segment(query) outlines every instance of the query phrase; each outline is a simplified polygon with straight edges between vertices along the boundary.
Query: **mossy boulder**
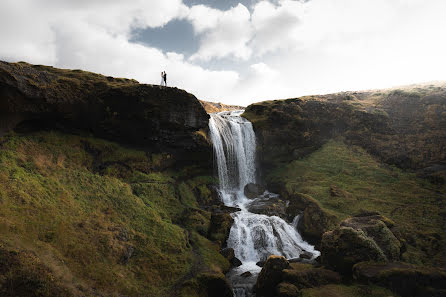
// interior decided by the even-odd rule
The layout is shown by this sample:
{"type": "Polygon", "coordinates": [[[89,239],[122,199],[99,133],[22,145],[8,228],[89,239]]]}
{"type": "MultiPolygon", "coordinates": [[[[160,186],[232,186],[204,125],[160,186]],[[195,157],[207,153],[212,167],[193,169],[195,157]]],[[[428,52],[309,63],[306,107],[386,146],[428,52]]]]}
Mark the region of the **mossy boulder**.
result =
{"type": "Polygon", "coordinates": [[[276,286],[283,280],[281,271],[289,267],[289,262],[282,256],[277,256],[273,255],[268,258],[263,267],[259,275],[254,289],[258,297],[271,297],[275,295],[276,291],[276,286]]]}
{"type": "Polygon", "coordinates": [[[366,235],[364,231],[360,230],[356,230],[350,227],[340,227],[334,230],[324,233],[322,239],[320,248],[321,254],[321,262],[331,268],[345,275],[350,275],[353,265],[360,262],[372,260],[375,261],[387,261],[387,258],[381,249],[374,240],[366,235]]]}
{"type": "Polygon", "coordinates": [[[386,287],[398,294],[402,296],[446,296],[446,270],[438,268],[417,266],[399,262],[387,263],[362,262],[357,264],[353,268],[353,275],[356,280],[368,284],[375,284],[386,287]]]}
{"type": "Polygon", "coordinates": [[[292,263],[289,268],[283,270],[283,281],[292,284],[299,289],[305,288],[316,287],[323,285],[334,283],[341,283],[341,276],[337,272],[320,267],[315,267],[309,264],[292,263]]]}
{"type": "Polygon", "coordinates": [[[391,220],[382,216],[377,213],[363,213],[350,218],[344,220],[341,224],[341,226],[350,227],[356,230],[362,230],[366,235],[374,240],[381,249],[386,256],[389,261],[395,261],[400,259],[401,249],[401,243],[395,236],[389,228],[393,228],[394,224],[391,220]]]}
{"type": "Polygon", "coordinates": [[[299,289],[294,285],[290,283],[285,282],[281,282],[277,287],[277,296],[280,297],[300,297],[301,295],[299,289]]]}
{"type": "Polygon", "coordinates": [[[321,207],[318,201],[308,195],[299,193],[289,195],[286,191],[284,195],[289,201],[289,205],[287,209],[288,218],[290,219],[299,214],[301,215],[298,225],[299,232],[309,241],[313,243],[318,243],[322,240],[322,235],[327,231],[335,228],[337,220],[336,216],[321,207]]]}

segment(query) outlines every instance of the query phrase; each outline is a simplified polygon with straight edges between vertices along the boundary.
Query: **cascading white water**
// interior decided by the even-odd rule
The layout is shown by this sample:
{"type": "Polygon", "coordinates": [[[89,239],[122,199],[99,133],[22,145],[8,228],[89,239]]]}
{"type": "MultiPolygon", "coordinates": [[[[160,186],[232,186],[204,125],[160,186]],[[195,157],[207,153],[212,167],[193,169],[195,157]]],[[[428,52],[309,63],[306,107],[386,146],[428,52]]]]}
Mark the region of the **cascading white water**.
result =
{"type": "Polygon", "coordinates": [[[255,263],[271,255],[282,255],[288,258],[297,258],[304,250],[312,254],[314,259],[319,253],[314,247],[303,241],[295,226],[289,224],[279,217],[252,213],[247,210],[253,201],[244,196],[244,188],[247,184],[256,182],[255,158],[256,140],[252,125],[249,121],[242,117],[243,110],[211,114],[209,125],[217,163],[219,182],[219,194],[225,205],[240,208],[241,210],[232,214],[234,220],[227,243],[228,247],[234,248],[235,256],[241,260],[242,265],[230,272],[229,278],[232,282],[236,296],[252,296],[250,290],[254,281],[240,281],[239,274],[249,270],[253,275],[254,280],[260,269],[255,263]]]}

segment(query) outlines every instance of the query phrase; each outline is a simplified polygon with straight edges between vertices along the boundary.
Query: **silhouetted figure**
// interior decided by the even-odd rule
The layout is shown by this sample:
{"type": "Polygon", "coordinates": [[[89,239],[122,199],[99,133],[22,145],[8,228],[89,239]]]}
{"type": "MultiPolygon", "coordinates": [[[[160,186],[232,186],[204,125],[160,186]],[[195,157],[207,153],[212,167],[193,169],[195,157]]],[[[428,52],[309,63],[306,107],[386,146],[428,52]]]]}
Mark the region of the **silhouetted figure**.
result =
{"type": "Polygon", "coordinates": [[[167,75],[165,71],[164,72],[163,78],[164,80],[164,85],[167,86],[167,75]]]}
{"type": "Polygon", "coordinates": [[[162,71],[161,74],[161,80],[160,85],[163,86],[164,84],[164,71],[162,71]]]}

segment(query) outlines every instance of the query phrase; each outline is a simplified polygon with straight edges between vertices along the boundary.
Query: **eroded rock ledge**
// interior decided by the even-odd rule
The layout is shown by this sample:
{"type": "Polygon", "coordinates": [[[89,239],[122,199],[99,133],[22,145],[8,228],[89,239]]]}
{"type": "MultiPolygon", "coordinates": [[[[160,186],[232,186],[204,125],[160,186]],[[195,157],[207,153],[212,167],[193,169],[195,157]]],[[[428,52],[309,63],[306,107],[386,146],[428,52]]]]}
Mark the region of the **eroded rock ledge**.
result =
{"type": "Polygon", "coordinates": [[[141,84],[134,80],[109,77],[79,70],[67,70],[44,66],[24,63],[9,63],[0,61],[0,135],[12,129],[27,130],[46,129],[81,130],[96,136],[127,144],[137,145],[159,151],[194,152],[200,151],[203,147],[200,143],[204,138],[197,132],[201,129],[206,130],[209,117],[195,96],[180,89],[141,84]]]}

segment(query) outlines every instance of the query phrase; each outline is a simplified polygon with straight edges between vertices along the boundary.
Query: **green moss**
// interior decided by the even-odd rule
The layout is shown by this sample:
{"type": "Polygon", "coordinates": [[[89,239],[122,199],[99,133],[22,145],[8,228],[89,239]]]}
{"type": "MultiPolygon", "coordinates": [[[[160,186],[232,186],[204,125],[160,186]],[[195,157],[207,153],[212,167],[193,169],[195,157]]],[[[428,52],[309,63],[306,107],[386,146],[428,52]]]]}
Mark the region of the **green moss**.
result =
{"type": "MultiPolygon", "coordinates": [[[[193,222],[185,225],[184,210],[198,207],[194,192],[206,192],[206,184],[213,178],[183,175],[181,183],[170,171],[156,169],[169,158],[163,157],[154,161],[145,152],[122,147],[114,143],[94,138],[49,132],[43,132],[25,136],[13,135],[1,138],[0,163],[0,232],[1,242],[34,254],[57,279],[71,275],[73,280],[66,280],[62,285],[74,296],[78,296],[72,286],[82,286],[86,296],[94,295],[89,291],[92,287],[108,296],[119,294],[130,296],[167,296],[172,294],[173,286],[186,280],[196,254],[191,244],[187,229],[205,234],[209,224],[210,214],[198,210],[197,215],[188,218],[193,222]]],[[[219,253],[217,246],[204,237],[196,234],[193,239],[200,251],[198,258],[205,263],[204,269],[226,270],[229,264],[219,253]]],[[[37,278],[30,274],[30,278],[37,278]]]]}
{"type": "Polygon", "coordinates": [[[397,228],[399,237],[408,243],[407,252],[402,256],[405,260],[415,263],[420,262],[428,264],[445,265],[446,239],[442,229],[444,225],[444,217],[440,214],[444,209],[445,198],[437,194],[445,189],[418,178],[412,173],[390,166],[381,163],[362,149],[356,146],[349,146],[343,143],[342,139],[330,141],[317,151],[304,158],[279,167],[266,177],[270,184],[284,183],[287,191],[294,196],[300,193],[308,194],[319,202],[322,208],[330,211],[335,214],[339,222],[364,210],[377,211],[383,215],[392,218],[397,228]]]}
{"type": "Polygon", "coordinates": [[[310,288],[301,290],[302,297],[324,297],[326,296],[337,297],[387,297],[391,296],[398,297],[394,293],[387,289],[381,287],[375,286],[365,286],[357,285],[353,286],[339,285],[327,285],[322,287],[314,288],[310,288]]]}

